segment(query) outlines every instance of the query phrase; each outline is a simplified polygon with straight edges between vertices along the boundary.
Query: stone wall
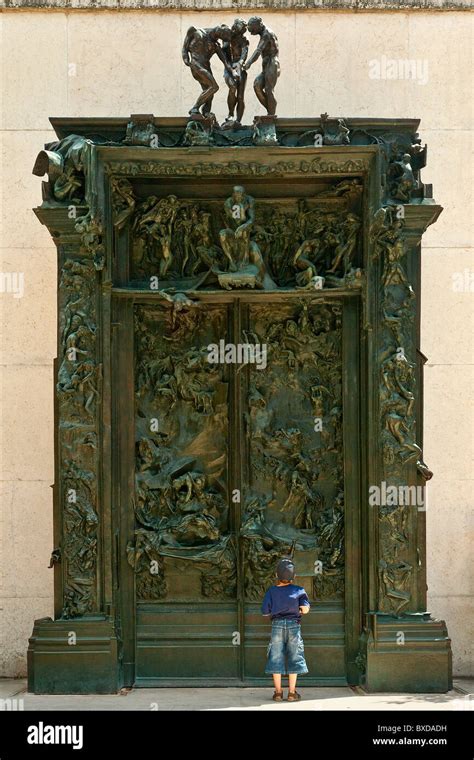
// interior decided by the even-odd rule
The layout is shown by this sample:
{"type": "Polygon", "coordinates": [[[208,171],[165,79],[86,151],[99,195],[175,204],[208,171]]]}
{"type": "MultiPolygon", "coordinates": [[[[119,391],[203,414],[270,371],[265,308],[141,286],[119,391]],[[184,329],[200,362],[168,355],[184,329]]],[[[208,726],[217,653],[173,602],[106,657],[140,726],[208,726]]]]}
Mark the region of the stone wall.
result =
{"type": "MultiPolygon", "coordinates": [[[[162,0],[120,2],[121,11],[102,12],[99,8],[115,8],[118,3],[78,0],[4,0],[4,8],[34,6],[34,10],[10,10],[1,14],[3,96],[1,133],[3,186],[1,246],[2,252],[2,359],[1,572],[1,604],[0,675],[15,676],[25,674],[27,641],[35,618],[52,614],[52,572],[47,567],[52,547],[53,417],[52,363],[55,355],[56,251],[47,231],[30,210],[41,203],[41,181],[30,173],[38,150],[54,137],[48,116],[127,116],[134,112],[166,116],[186,114],[196,96],[197,85],[181,62],[180,49],[187,27],[231,22],[237,11],[123,10],[123,7],[160,6],[162,0]],[[15,283],[5,273],[24,273],[24,292],[21,298],[10,292],[15,283]],[[67,9],[97,7],[97,11],[67,9]]],[[[472,16],[459,9],[464,3],[406,1],[403,5],[431,10],[389,12],[394,3],[358,3],[333,0],[313,4],[321,10],[261,11],[280,39],[282,72],[277,88],[278,116],[313,116],[325,112],[336,116],[420,117],[422,138],[430,146],[423,182],[433,182],[435,198],[445,207],[440,219],[423,237],[422,350],[428,357],[425,373],[425,460],[436,475],[428,486],[428,553],[429,611],[446,620],[453,642],[455,674],[472,674],[474,667],[468,624],[473,614],[473,592],[468,560],[472,553],[473,453],[473,331],[474,267],[470,208],[472,204],[472,16]],[[390,60],[415,62],[416,78],[387,78],[390,60]],[[382,9],[355,13],[350,8],[382,9]]],[[[213,66],[222,85],[215,102],[218,119],[225,117],[225,88],[218,63],[213,66]]],[[[261,111],[249,86],[245,122],[261,111]]],[[[244,9],[273,7],[271,0],[239,5],[237,15],[250,16],[244,9]]],[[[225,7],[225,1],[200,3],[173,3],[178,7],[225,7]]],[[[305,7],[307,2],[289,3],[285,7],[305,7]]]]}
{"type": "Polygon", "coordinates": [[[194,10],[230,10],[234,13],[244,10],[255,9],[272,11],[287,10],[352,10],[365,12],[371,10],[379,11],[384,10],[401,11],[408,10],[464,10],[472,7],[471,0],[0,0],[0,8],[15,9],[47,9],[52,8],[63,9],[98,10],[143,10],[158,9],[187,11],[194,10]]]}

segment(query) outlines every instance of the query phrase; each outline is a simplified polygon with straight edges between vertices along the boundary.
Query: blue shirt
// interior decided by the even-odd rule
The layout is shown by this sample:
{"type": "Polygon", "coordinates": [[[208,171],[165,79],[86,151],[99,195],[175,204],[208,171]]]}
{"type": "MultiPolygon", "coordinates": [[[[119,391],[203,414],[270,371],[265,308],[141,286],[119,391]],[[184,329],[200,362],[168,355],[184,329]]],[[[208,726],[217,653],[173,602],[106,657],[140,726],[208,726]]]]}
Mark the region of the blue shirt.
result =
{"type": "Polygon", "coordinates": [[[282,586],[272,586],[266,592],[263,600],[261,609],[262,615],[271,615],[271,619],[290,619],[300,622],[301,618],[301,614],[299,610],[299,606],[310,606],[309,598],[304,588],[293,584],[289,584],[282,586]]]}

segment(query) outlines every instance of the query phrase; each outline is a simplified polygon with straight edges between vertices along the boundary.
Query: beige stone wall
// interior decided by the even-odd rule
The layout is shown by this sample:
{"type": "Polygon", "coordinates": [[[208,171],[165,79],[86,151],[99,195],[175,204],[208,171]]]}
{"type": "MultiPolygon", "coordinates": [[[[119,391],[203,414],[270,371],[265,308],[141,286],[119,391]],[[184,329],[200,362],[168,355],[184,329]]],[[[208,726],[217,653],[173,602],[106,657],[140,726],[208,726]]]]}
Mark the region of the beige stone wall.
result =
{"type": "MultiPolygon", "coordinates": [[[[0,675],[17,676],[25,673],[25,653],[34,618],[52,614],[52,572],[47,569],[52,543],[53,422],[52,413],[52,364],[55,353],[55,314],[56,252],[48,233],[30,210],[41,202],[40,180],[31,175],[32,163],[44,142],[54,139],[48,116],[126,116],[135,112],[184,116],[196,96],[196,85],[181,62],[180,48],[187,26],[230,22],[235,14],[226,12],[98,11],[8,11],[1,15],[3,96],[1,129],[3,190],[0,271],[25,273],[23,298],[1,292],[2,330],[1,386],[2,390],[1,536],[1,606],[0,675]]],[[[445,209],[438,223],[426,233],[423,252],[422,349],[428,357],[425,376],[425,459],[436,475],[429,485],[428,524],[429,611],[447,620],[453,642],[455,674],[474,673],[469,624],[473,611],[472,571],[468,562],[472,554],[473,452],[473,291],[456,292],[453,288],[453,273],[474,272],[470,207],[472,203],[472,16],[462,12],[264,12],[265,20],[280,36],[282,72],[277,89],[279,116],[313,116],[325,112],[340,116],[420,117],[422,138],[429,144],[429,162],[422,179],[434,184],[435,196],[445,209]],[[389,59],[414,59],[428,64],[428,81],[374,79],[369,76],[369,61],[389,59]]],[[[249,86],[246,121],[259,111],[249,86]]],[[[217,117],[225,116],[225,86],[217,96],[217,117]]]]}

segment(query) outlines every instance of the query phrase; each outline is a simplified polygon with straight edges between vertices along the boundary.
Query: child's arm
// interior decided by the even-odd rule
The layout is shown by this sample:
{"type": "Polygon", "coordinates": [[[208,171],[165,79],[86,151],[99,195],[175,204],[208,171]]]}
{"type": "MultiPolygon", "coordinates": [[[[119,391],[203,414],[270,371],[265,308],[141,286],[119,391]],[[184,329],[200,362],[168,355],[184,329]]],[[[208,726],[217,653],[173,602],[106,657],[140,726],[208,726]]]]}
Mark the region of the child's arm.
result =
{"type": "Polygon", "coordinates": [[[299,609],[302,615],[309,613],[310,609],[310,604],[309,599],[306,592],[303,589],[303,593],[302,593],[299,598],[300,604],[299,609]]]}
{"type": "Polygon", "coordinates": [[[263,616],[270,616],[271,614],[271,599],[270,590],[267,590],[267,591],[264,597],[261,608],[261,612],[263,616]]]}

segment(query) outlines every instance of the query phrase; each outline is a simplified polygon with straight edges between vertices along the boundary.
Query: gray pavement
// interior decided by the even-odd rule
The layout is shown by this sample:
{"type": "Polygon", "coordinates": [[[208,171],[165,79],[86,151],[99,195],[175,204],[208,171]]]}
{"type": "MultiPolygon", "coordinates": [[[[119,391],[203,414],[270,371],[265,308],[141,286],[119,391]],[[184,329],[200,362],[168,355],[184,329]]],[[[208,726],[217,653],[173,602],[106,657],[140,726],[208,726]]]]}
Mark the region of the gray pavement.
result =
{"type": "Polygon", "coordinates": [[[115,695],[35,695],[27,693],[25,679],[0,679],[0,705],[3,709],[46,710],[89,710],[222,710],[319,710],[363,711],[378,710],[394,711],[405,710],[469,710],[474,711],[474,679],[463,679],[454,680],[454,689],[446,694],[418,694],[390,693],[368,694],[358,687],[311,687],[297,686],[303,698],[300,703],[275,703],[271,701],[272,688],[148,688],[125,690],[115,695]]]}

